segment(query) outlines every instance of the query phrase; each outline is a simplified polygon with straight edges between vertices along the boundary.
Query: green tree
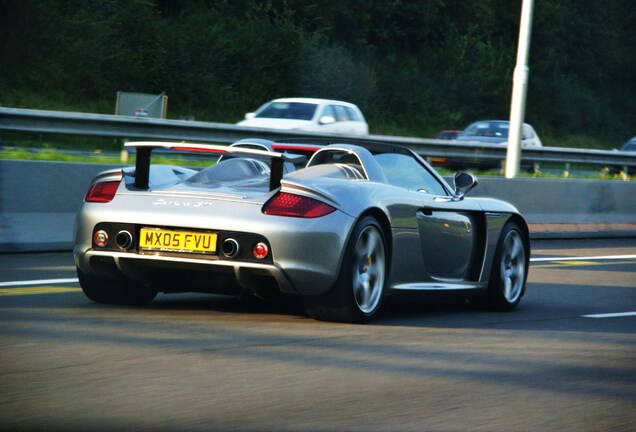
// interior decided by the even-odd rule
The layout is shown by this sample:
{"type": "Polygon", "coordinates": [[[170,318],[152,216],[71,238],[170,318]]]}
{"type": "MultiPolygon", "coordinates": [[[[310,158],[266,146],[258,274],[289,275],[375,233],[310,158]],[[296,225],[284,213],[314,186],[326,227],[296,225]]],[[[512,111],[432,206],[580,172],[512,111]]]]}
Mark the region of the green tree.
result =
{"type": "MultiPolygon", "coordinates": [[[[334,2],[321,0],[5,0],[0,3],[0,103],[8,106],[113,112],[116,91],[168,92],[170,117],[193,113],[200,120],[234,122],[263,102],[276,97],[301,95],[349,100],[361,106],[374,132],[429,136],[441,128],[460,128],[478,118],[505,118],[508,114],[518,35],[521,3],[507,0],[403,0],[334,2]]],[[[636,115],[636,11],[631,0],[544,0],[535,3],[526,119],[544,136],[588,135],[615,145],[633,134],[636,115]]]]}

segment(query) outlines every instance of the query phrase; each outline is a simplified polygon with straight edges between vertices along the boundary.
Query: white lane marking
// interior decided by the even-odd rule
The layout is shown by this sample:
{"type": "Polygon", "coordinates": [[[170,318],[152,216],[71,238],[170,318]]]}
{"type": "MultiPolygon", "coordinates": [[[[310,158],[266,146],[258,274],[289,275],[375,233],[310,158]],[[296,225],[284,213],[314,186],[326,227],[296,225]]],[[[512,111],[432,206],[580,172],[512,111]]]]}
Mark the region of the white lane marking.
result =
{"type": "Polygon", "coordinates": [[[578,261],[601,260],[609,260],[632,259],[636,259],[636,255],[616,255],[612,256],[607,256],[585,257],[560,257],[538,258],[531,258],[530,261],[533,262],[542,262],[565,261],[578,261]]]}
{"type": "MultiPolygon", "coordinates": [[[[531,258],[530,262],[540,262],[563,261],[577,261],[600,260],[636,259],[636,255],[616,255],[612,256],[582,257],[560,257],[538,258],[531,258]]],[[[26,286],[44,284],[56,284],[77,283],[79,282],[77,278],[68,278],[66,279],[49,279],[25,281],[18,281],[0,282],[0,287],[13,286],[26,286]]]]}
{"type": "Polygon", "coordinates": [[[583,315],[580,317],[589,318],[608,318],[621,317],[636,316],[636,312],[625,312],[621,313],[615,313],[597,314],[583,315]]]}
{"type": "Polygon", "coordinates": [[[67,279],[50,279],[40,280],[22,281],[18,281],[0,282],[0,287],[15,286],[28,286],[32,285],[53,284],[79,283],[78,278],[69,278],[67,279]]]}
{"type": "Polygon", "coordinates": [[[38,287],[20,287],[0,288],[0,297],[13,296],[37,295],[46,294],[55,294],[75,292],[81,292],[80,288],[57,287],[51,286],[40,286],[38,287]]]}
{"type": "MultiPolygon", "coordinates": [[[[572,261],[593,261],[612,260],[635,259],[636,255],[615,255],[611,256],[582,257],[561,257],[539,258],[531,258],[530,262],[549,262],[572,261]]],[[[581,315],[581,317],[588,318],[593,318],[597,319],[623,317],[636,316],[636,312],[624,312],[622,313],[613,313],[597,314],[581,315]]]]}

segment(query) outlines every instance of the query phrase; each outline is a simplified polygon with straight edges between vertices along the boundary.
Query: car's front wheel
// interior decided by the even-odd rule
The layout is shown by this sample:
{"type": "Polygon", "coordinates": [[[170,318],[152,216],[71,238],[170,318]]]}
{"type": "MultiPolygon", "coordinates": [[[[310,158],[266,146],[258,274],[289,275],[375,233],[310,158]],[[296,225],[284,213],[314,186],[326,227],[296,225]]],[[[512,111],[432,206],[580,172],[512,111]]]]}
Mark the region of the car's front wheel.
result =
{"type": "Polygon", "coordinates": [[[477,304],[494,310],[505,311],[513,310],[517,306],[525,292],[525,288],[528,272],[529,258],[528,254],[529,250],[527,240],[518,225],[514,222],[508,222],[504,227],[500,235],[494,260],[488,288],[484,296],[478,300],[477,304]]]}
{"type": "Polygon", "coordinates": [[[357,223],[353,231],[346,249],[345,254],[338,279],[333,289],[325,295],[306,299],[307,310],[310,316],[318,320],[359,323],[367,322],[379,314],[384,299],[387,274],[387,250],[385,237],[381,227],[377,220],[370,216],[365,216],[357,223]]]}
{"type": "Polygon", "coordinates": [[[115,304],[124,305],[143,305],[152,301],[157,294],[157,291],[146,288],[129,280],[118,280],[87,274],[77,268],[78,279],[82,290],[89,299],[97,303],[115,304]]]}

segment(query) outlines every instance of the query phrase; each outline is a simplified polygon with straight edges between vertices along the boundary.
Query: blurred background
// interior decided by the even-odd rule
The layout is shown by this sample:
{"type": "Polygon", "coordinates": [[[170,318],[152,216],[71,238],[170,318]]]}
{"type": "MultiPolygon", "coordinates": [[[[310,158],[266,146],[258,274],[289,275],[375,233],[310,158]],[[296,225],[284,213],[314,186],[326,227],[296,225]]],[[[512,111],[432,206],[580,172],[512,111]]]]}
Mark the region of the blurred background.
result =
{"type": "MultiPolygon", "coordinates": [[[[194,1],[178,0],[3,0],[0,5],[0,106],[114,114],[117,91],[169,95],[168,118],[234,123],[264,102],[278,97],[297,96],[339,99],[357,104],[366,116],[372,134],[433,137],[441,130],[461,129],[476,119],[508,118],[518,38],[521,1],[499,0],[423,0],[349,1],[298,0],[194,1]]],[[[530,60],[530,74],[526,119],[539,131],[544,145],[609,149],[618,147],[635,133],[636,110],[636,8],[632,0],[542,0],[535,3],[530,60]]]]}

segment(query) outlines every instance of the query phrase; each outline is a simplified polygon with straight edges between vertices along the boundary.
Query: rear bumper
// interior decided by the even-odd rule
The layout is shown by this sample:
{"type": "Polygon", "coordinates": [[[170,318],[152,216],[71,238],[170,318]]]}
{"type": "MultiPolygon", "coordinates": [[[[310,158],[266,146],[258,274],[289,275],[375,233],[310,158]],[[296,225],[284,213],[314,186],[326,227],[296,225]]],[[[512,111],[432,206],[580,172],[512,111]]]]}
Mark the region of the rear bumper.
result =
{"type": "Polygon", "coordinates": [[[150,255],[141,255],[121,252],[87,250],[83,253],[74,253],[75,263],[84,273],[97,274],[108,277],[117,278],[121,276],[146,281],[144,269],[163,269],[167,271],[178,269],[188,272],[197,272],[201,274],[210,273],[210,284],[206,286],[193,286],[190,278],[186,276],[181,284],[174,284],[168,291],[177,292],[201,291],[208,292],[225,292],[225,287],[220,286],[216,287],[214,275],[220,275],[227,276],[238,283],[240,287],[247,289],[255,289],[259,287],[253,285],[268,277],[274,279],[281,292],[293,294],[302,294],[292,283],[285,273],[278,266],[271,264],[241,263],[218,260],[206,260],[150,255]]]}
{"type": "Polygon", "coordinates": [[[86,206],[79,214],[76,222],[74,256],[77,266],[86,274],[98,274],[115,278],[123,276],[147,283],[158,280],[150,269],[155,268],[157,274],[166,273],[170,279],[170,271],[179,272],[184,278],[175,281],[168,291],[189,292],[201,291],[208,292],[226,291],[214,289],[217,279],[224,278],[243,288],[255,290],[259,284],[270,284],[273,280],[281,292],[304,295],[317,295],[325,293],[334,285],[338,275],[349,233],[355,220],[344,213],[337,211],[324,217],[315,219],[305,219],[263,215],[256,206],[243,206],[242,212],[233,212],[234,218],[223,218],[210,215],[206,218],[189,217],[188,226],[177,226],[172,218],[170,227],[184,229],[205,229],[212,226],[221,239],[230,229],[234,234],[239,226],[246,236],[256,233],[264,238],[270,246],[271,257],[268,262],[220,257],[204,258],[187,254],[137,253],[135,246],[129,250],[106,250],[95,247],[92,243],[94,227],[103,225],[105,219],[110,224],[125,223],[138,226],[164,226],[169,225],[165,217],[157,218],[155,214],[139,213],[132,217],[128,214],[115,212],[104,214],[87,211],[86,206]],[[203,282],[208,286],[201,290],[195,283],[190,283],[189,271],[196,276],[196,282],[203,282]]]}

